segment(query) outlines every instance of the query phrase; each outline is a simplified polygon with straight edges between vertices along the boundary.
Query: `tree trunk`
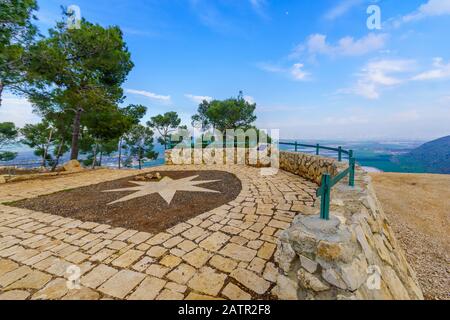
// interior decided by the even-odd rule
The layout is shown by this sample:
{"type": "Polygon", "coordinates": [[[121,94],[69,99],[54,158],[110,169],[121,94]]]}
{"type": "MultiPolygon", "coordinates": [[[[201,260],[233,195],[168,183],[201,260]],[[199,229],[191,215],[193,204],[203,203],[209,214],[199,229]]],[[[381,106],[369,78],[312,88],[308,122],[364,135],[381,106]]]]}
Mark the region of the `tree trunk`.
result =
{"type": "Polygon", "coordinates": [[[81,115],[83,111],[83,109],[82,108],[78,108],[76,112],[76,114],[73,125],[72,139],[71,150],[71,160],[76,160],[78,159],[79,149],[79,139],[80,133],[81,119],[81,115]]]}
{"type": "Polygon", "coordinates": [[[61,155],[62,151],[62,148],[64,144],[64,139],[63,139],[60,144],[58,148],[58,150],[56,158],[54,164],[52,168],[52,172],[55,171],[57,166],[58,166],[60,158],[61,158],[62,154],[61,155]]]}
{"type": "Polygon", "coordinates": [[[100,152],[99,166],[101,167],[102,165],[103,151],[102,149],[100,152]]]}
{"type": "Polygon", "coordinates": [[[122,148],[122,138],[120,138],[119,143],[119,151],[118,149],[119,153],[118,166],[119,171],[121,168],[121,164],[122,148]]]}
{"type": "Polygon", "coordinates": [[[3,83],[0,79],[0,108],[2,104],[2,94],[4,87],[3,83]]]}
{"type": "Polygon", "coordinates": [[[164,138],[163,136],[165,144],[164,147],[165,145],[165,150],[169,149],[168,148],[168,145],[170,137],[168,133],[168,131],[167,129],[164,133],[164,138]]]}
{"type": "Polygon", "coordinates": [[[142,161],[142,157],[143,159],[142,154],[142,149],[140,149],[139,152],[139,170],[143,169],[142,168],[142,163],[141,165],[142,161]]]}
{"type": "Polygon", "coordinates": [[[93,158],[92,169],[95,169],[96,164],[96,160],[97,154],[98,145],[96,142],[94,149],[93,158]]]}
{"type": "Polygon", "coordinates": [[[53,129],[51,129],[49,135],[46,146],[45,145],[44,152],[43,161],[43,165],[44,169],[46,167],[46,163],[48,152],[49,147],[52,139],[53,133],[53,129]]]}

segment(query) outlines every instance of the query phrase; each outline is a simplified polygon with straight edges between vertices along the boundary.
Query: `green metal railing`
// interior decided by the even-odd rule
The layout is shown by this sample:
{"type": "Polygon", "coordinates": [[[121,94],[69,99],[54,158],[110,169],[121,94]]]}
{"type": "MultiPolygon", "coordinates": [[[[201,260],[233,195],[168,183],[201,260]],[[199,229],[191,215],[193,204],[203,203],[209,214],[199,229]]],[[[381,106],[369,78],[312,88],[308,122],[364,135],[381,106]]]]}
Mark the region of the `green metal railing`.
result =
{"type": "MultiPolygon", "coordinates": [[[[338,161],[342,162],[344,157],[348,158],[349,165],[348,168],[333,177],[327,173],[322,175],[322,178],[320,187],[317,191],[317,197],[321,197],[320,218],[326,220],[330,220],[330,209],[331,191],[333,187],[348,176],[349,178],[349,186],[354,187],[355,183],[355,170],[356,162],[353,150],[345,150],[340,146],[337,148],[323,146],[319,144],[312,145],[310,144],[303,144],[296,142],[279,142],[279,145],[289,146],[294,147],[295,152],[299,152],[299,148],[312,148],[319,157],[321,149],[322,150],[337,152],[338,161]]],[[[173,148],[180,143],[171,141],[168,146],[169,150],[173,148]]],[[[203,142],[201,147],[206,147],[212,143],[210,142],[203,142]]],[[[199,144],[192,143],[191,147],[193,148],[199,144]]],[[[237,142],[233,147],[238,147],[237,142]]]]}
{"type": "Polygon", "coordinates": [[[320,215],[321,219],[329,220],[330,216],[330,209],[331,191],[333,187],[348,176],[349,178],[349,186],[354,187],[355,183],[355,170],[356,162],[353,150],[345,150],[341,147],[335,148],[322,146],[319,144],[313,145],[301,144],[297,142],[291,143],[281,142],[278,144],[282,145],[295,146],[295,152],[299,152],[298,151],[300,147],[305,148],[314,148],[316,152],[316,155],[320,155],[320,150],[334,151],[338,153],[338,161],[342,163],[344,155],[348,156],[349,163],[349,167],[337,175],[333,177],[329,174],[323,174],[320,188],[317,191],[317,197],[321,197],[320,215]]]}

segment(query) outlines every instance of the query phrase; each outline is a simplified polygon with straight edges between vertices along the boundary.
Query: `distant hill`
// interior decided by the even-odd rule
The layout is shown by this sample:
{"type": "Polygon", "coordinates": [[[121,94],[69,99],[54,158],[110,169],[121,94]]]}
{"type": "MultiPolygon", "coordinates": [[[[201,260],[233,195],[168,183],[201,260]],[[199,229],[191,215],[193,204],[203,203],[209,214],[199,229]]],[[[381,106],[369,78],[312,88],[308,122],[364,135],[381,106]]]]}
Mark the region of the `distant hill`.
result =
{"type": "Polygon", "coordinates": [[[450,174],[450,135],[424,144],[421,146],[415,149],[406,155],[403,156],[403,161],[418,163],[426,172],[431,173],[450,174]]]}

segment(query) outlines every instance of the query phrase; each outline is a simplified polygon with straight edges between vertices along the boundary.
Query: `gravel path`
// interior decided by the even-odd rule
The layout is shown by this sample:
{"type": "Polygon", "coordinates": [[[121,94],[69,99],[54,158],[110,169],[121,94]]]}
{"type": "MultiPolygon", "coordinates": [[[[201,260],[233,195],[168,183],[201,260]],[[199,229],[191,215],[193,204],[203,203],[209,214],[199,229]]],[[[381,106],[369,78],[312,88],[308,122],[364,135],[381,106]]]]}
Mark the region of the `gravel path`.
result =
{"type": "Polygon", "coordinates": [[[450,175],[391,174],[384,174],[372,174],[377,195],[382,204],[384,209],[390,220],[397,237],[406,253],[409,262],[416,271],[418,278],[426,299],[431,300],[450,300],[450,175]]]}

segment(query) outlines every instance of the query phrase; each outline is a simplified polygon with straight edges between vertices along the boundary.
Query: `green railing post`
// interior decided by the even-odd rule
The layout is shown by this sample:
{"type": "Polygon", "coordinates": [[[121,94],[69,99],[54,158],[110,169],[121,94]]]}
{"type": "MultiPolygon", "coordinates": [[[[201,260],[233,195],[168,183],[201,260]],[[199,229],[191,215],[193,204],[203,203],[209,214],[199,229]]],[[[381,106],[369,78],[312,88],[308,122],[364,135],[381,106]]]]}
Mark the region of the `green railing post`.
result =
{"type": "Polygon", "coordinates": [[[349,158],[350,156],[349,163],[350,168],[349,179],[349,185],[352,187],[354,187],[355,183],[355,168],[356,162],[354,157],[353,150],[350,150],[349,153],[349,158]]]}
{"type": "Polygon", "coordinates": [[[316,155],[319,155],[320,153],[320,146],[321,145],[317,144],[316,149],[316,155]]]}
{"type": "Polygon", "coordinates": [[[323,193],[321,197],[321,199],[320,218],[324,220],[329,220],[330,199],[331,189],[330,184],[331,180],[331,176],[328,174],[324,174],[322,177],[322,184],[321,188],[323,189],[323,193]]]}
{"type": "Polygon", "coordinates": [[[342,148],[343,147],[339,146],[338,157],[338,161],[341,162],[342,160],[342,148]]]}

